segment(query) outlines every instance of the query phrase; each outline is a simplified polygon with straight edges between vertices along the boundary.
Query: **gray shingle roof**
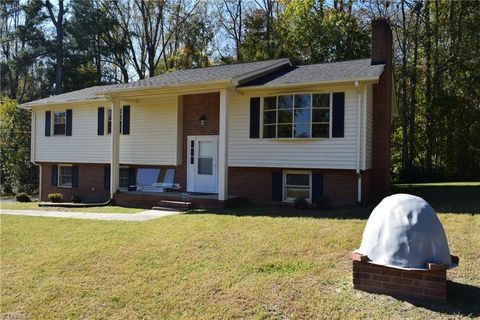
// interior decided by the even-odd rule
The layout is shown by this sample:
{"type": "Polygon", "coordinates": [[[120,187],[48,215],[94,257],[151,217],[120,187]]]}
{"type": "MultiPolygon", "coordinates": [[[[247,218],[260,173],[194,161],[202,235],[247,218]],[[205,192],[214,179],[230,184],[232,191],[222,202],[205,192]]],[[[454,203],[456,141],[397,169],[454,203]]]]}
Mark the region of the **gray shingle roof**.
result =
{"type": "Polygon", "coordinates": [[[383,70],[384,65],[371,65],[370,59],[358,60],[291,67],[288,59],[274,60],[218,66],[177,71],[163,74],[158,76],[129,83],[92,87],[42,99],[22,104],[22,107],[84,101],[90,101],[102,99],[101,93],[116,92],[146,88],[156,88],[222,81],[232,81],[249,75],[262,74],[267,70],[276,70],[240,86],[242,87],[258,86],[260,85],[271,86],[328,81],[344,81],[379,77],[383,70]],[[278,69],[279,65],[284,67],[278,69]]]}
{"type": "Polygon", "coordinates": [[[182,85],[219,81],[230,81],[236,78],[258,71],[258,72],[281,65],[290,65],[289,59],[279,59],[273,60],[225,65],[185,70],[174,71],[150,78],[122,84],[118,84],[103,86],[97,86],[71,92],[34,101],[29,102],[22,105],[23,107],[27,107],[35,105],[63,103],[101,99],[98,95],[103,93],[137,89],[148,88],[168,87],[182,85]]]}
{"type": "Polygon", "coordinates": [[[354,80],[369,78],[378,78],[383,71],[384,65],[371,65],[371,59],[361,59],[348,61],[327,63],[307,65],[296,66],[282,69],[242,85],[242,87],[257,86],[273,86],[303,83],[316,83],[326,81],[330,82],[354,80]]]}

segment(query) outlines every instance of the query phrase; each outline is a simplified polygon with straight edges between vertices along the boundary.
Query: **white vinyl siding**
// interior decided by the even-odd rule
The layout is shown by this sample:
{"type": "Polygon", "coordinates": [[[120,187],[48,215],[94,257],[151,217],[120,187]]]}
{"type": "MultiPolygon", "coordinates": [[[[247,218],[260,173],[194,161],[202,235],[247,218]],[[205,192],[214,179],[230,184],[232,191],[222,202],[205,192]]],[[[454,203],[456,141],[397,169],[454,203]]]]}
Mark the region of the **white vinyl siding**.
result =
{"type": "Polygon", "coordinates": [[[97,105],[83,105],[78,107],[68,106],[72,111],[72,136],[59,135],[45,136],[45,111],[52,111],[52,118],[55,111],[65,111],[65,106],[61,107],[49,107],[35,108],[35,130],[36,134],[35,143],[35,161],[40,162],[88,163],[110,163],[110,136],[97,136],[97,105]]]}
{"type": "MultiPolygon", "coordinates": [[[[178,123],[181,116],[177,111],[177,96],[168,96],[148,100],[144,99],[134,103],[122,103],[122,105],[130,105],[130,135],[120,135],[120,163],[127,164],[152,165],[177,165],[181,160],[176,146],[182,144],[177,141],[178,123]]],[[[97,135],[97,124],[98,108],[103,105],[84,104],[67,107],[73,110],[72,123],[72,136],[45,136],[45,111],[58,111],[65,110],[65,106],[56,108],[52,107],[35,108],[35,130],[36,134],[35,145],[35,161],[42,162],[89,163],[110,163],[111,143],[111,135],[97,135]]],[[[107,111],[109,106],[105,106],[107,111]]]]}
{"type": "Polygon", "coordinates": [[[262,167],[295,168],[319,168],[342,169],[356,169],[356,153],[357,147],[356,142],[358,109],[357,104],[357,90],[353,87],[327,88],[317,92],[345,92],[345,134],[343,138],[291,139],[274,140],[270,139],[249,139],[249,133],[250,97],[256,97],[271,96],[271,94],[249,94],[242,95],[232,92],[229,107],[229,138],[228,143],[229,151],[228,162],[229,166],[262,167]]]}
{"type": "Polygon", "coordinates": [[[158,165],[178,165],[177,141],[178,137],[177,132],[178,123],[177,100],[177,96],[169,96],[146,100],[142,100],[138,103],[130,103],[130,133],[127,135],[120,135],[120,163],[127,164],[158,165]]]}

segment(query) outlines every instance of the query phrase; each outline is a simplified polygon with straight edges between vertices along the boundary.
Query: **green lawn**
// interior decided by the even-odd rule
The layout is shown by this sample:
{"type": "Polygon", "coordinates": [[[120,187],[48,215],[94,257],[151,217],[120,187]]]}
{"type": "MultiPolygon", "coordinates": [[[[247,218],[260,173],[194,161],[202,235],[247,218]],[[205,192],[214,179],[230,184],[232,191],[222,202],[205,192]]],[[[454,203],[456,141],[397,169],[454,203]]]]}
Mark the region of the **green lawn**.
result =
{"type": "MultiPolygon", "coordinates": [[[[238,209],[215,214],[211,213],[184,214],[139,223],[8,216],[1,216],[1,318],[63,319],[67,318],[116,319],[206,318],[303,319],[317,318],[336,319],[394,318],[398,319],[479,317],[480,293],[480,215],[459,208],[466,213],[439,213],[449,240],[451,252],[460,256],[460,267],[449,271],[449,302],[445,305],[410,303],[385,296],[353,291],[351,280],[351,263],[347,253],[359,246],[367,209],[336,210],[311,217],[296,215],[313,213],[308,211],[298,212],[263,207],[238,209]]],[[[480,193],[476,198],[477,209],[480,205],[480,193]]],[[[436,199],[440,204],[446,200],[436,199]]]]}
{"type": "Polygon", "coordinates": [[[143,209],[131,208],[116,206],[87,207],[70,208],[64,207],[39,207],[37,202],[22,202],[24,203],[16,202],[1,202],[0,209],[9,210],[38,210],[53,211],[76,212],[84,212],[107,213],[137,213],[145,210],[143,209]]]}

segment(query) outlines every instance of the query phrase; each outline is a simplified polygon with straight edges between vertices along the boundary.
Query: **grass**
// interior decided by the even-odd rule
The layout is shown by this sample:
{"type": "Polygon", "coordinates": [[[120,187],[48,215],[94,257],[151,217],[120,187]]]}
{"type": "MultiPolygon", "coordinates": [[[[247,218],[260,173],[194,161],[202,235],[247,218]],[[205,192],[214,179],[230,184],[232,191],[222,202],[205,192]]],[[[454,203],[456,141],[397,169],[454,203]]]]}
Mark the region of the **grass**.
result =
{"type": "MultiPolygon", "coordinates": [[[[364,212],[358,214],[356,209],[337,210],[338,218],[334,216],[335,210],[315,217],[299,216],[300,212],[291,211],[289,218],[285,209],[251,207],[232,211],[178,215],[141,223],[106,221],[98,221],[11,216],[1,216],[1,318],[46,318],[139,319],[148,318],[191,319],[232,318],[277,319],[287,318],[298,319],[318,318],[333,319],[393,318],[398,319],[479,317],[480,299],[480,216],[459,208],[464,214],[441,212],[439,216],[445,228],[452,253],[460,256],[460,267],[449,271],[449,299],[446,305],[414,303],[398,300],[388,296],[367,294],[353,290],[351,282],[351,262],[347,256],[349,251],[358,247],[366,221],[364,212]]],[[[480,205],[480,197],[476,197],[477,208],[480,205]]]]}
{"type": "Polygon", "coordinates": [[[37,202],[1,202],[0,208],[4,210],[35,210],[52,211],[75,212],[83,212],[106,213],[137,213],[145,210],[144,209],[130,208],[118,206],[112,206],[90,207],[80,207],[76,208],[68,207],[39,207],[37,202]]]}

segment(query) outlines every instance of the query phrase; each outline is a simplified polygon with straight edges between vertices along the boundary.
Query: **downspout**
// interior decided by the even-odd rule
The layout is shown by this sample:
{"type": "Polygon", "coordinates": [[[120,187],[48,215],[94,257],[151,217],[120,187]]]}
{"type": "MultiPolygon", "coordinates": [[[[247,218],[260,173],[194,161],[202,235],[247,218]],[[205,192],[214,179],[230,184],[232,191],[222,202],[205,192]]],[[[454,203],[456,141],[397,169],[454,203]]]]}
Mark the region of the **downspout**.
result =
{"type": "Polygon", "coordinates": [[[36,144],[36,113],[31,109],[24,108],[31,113],[31,131],[30,135],[31,139],[31,148],[30,161],[31,163],[39,168],[39,199],[41,202],[42,196],[42,169],[41,165],[35,162],[36,144]]]}
{"type": "Polygon", "coordinates": [[[361,130],[362,104],[362,98],[358,80],[354,82],[357,89],[357,145],[356,163],[357,185],[357,203],[362,203],[362,180],[360,168],[361,148],[361,130]]]}

